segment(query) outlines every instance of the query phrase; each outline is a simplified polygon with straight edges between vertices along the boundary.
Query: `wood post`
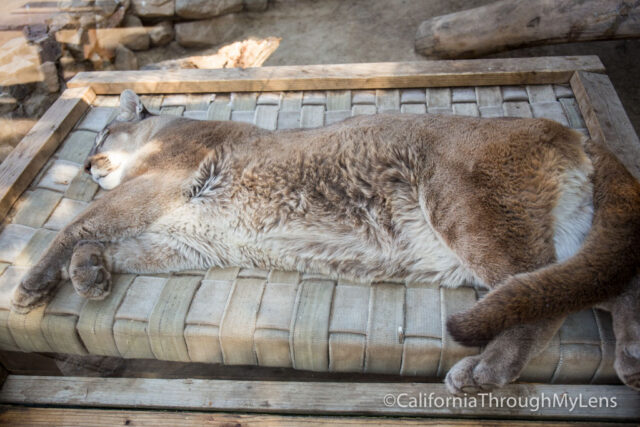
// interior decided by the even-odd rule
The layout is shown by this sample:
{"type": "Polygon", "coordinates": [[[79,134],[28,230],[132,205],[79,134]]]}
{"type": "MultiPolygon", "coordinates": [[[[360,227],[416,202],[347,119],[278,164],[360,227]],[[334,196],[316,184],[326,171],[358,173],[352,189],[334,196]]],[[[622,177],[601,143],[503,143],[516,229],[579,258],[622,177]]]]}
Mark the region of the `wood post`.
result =
{"type": "Polygon", "coordinates": [[[544,44],[597,40],[640,37],[640,3],[632,0],[502,0],[485,6],[436,17],[426,20],[419,26],[416,36],[415,45],[416,51],[428,57],[449,59],[474,57],[515,48],[544,44]]]}

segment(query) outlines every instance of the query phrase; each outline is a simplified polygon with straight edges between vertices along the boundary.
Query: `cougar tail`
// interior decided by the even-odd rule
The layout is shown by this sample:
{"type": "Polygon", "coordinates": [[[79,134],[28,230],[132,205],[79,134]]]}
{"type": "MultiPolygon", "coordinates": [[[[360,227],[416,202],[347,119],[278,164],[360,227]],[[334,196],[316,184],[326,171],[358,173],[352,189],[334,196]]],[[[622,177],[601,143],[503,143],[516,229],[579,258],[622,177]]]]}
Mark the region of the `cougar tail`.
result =
{"type": "Polygon", "coordinates": [[[453,338],[463,344],[473,346],[484,345],[502,331],[515,325],[547,318],[554,318],[580,310],[620,294],[635,274],[640,264],[640,184],[615,157],[611,152],[589,140],[585,148],[594,165],[593,190],[594,218],[591,229],[579,251],[564,262],[547,266],[538,270],[513,276],[490,292],[469,310],[452,315],[447,322],[447,327],[453,338]]]}

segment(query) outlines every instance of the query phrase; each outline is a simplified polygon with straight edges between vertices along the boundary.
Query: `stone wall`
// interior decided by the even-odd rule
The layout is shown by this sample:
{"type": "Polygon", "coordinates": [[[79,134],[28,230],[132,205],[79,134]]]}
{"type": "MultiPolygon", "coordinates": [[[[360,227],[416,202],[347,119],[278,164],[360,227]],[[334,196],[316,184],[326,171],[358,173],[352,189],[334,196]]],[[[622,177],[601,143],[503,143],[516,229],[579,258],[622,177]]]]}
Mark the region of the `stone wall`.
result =
{"type": "MultiPolygon", "coordinates": [[[[137,52],[175,44],[178,49],[215,46],[233,42],[240,32],[239,13],[265,11],[269,0],[64,0],[57,3],[57,12],[45,23],[21,26],[24,36],[10,40],[0,47],[0,163],[34,123],[50,106],[65,87],[65,82],[81,71],[100,70],[125,70],[138,69],[137,52]]],[[[229,46],[217,55],[198,56],[161,64],[161,68],[213,66],[258,66],[278,45],[280,39],[270,38],[263,40],[246,40],[229,46]]],[[[45,1],[42,7],[51,7],[45,1]]]]}
{"type": "Polygon", "coordinates": [[[59,13],[51,18],[48,26],[49,32],[62,47],[60,66],[64,79],[68,79],[78,72],[86,69],[107,70],[114,69],[125,70],[138,68],[135,52],[166,45],[175,42],[185,48],[213,46],[234,41],[240,30],[236,14],[244,11],[257,12],[267,10],[269,0],[67,0],[59,2],[59,13]]]}

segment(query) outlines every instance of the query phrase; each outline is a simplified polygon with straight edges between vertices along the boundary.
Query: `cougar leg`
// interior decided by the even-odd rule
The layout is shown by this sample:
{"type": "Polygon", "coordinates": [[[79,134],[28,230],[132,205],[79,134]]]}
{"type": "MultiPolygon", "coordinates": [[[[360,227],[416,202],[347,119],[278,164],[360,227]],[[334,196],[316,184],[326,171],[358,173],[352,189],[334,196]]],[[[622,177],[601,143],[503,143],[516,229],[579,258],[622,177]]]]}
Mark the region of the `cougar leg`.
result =
{"type": "Polygon", "coordinates": [[[159,217],[184,202],[181,187],[184,177],[174,176],[169,180],[163,178],[164,185],[157,186],[158,177],[150,174],[130,180],[109,192],[103,197],[95,201],[82,213],[63,229],[58,234],[36,265],[30,269],[14,292],[12,303],[12,310],[20,312],[27,312],[39,305],[46,303],[53,293],[61,278],[61,272],[68,264],[77,243],[83,241],[113,241],[135,236],[140,234],[159,217]]]}
{"type": "Polygon", "coordinates": [[[614,332],[616,340],[614,367],[621,381],[630,387],[640,390],[640,275],[636,275],[632,280],[624,293],[619,296],[597,306],[611,312],[614,332]]]}
{"type": "Polygon", "coordinates": [[[168,240],[161,235],[149,233],[144,234],[117,242],[103,243],[96,241],[82,241],[77,244],[74,250],[69,267],[69,275],[76,292],[82,296],[91,299],[102,299],[109,294],[111,286],[111,273],[128,273],[149,274],[205,267],[202,263],[189,259],[185,254],[170,246],[168,240]]]}
{"type": "Polygon", "coordinates": [[[487,345],[481,354],[464,358],[454,365],[446,375],[445,382],[447,389],[453,394],[474,393],[491,390],[497,387],[501,387],[516,380],[529,361],[544,350],[565,319],[563,318],[552,320],[545,320],[529,324],[518,325],[503,332],[487,345]]]}

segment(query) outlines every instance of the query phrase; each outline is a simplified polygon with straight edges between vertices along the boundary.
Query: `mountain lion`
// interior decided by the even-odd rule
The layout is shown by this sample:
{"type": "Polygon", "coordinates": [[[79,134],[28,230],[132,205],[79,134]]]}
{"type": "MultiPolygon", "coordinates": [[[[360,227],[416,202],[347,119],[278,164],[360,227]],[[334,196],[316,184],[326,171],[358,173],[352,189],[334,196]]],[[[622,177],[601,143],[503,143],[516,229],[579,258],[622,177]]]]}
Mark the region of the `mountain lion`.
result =
{"type": "Polygon", "coordinates": [[[150,114],[132,90],[121,93],[119,116],[99,135],[84,167],[106,193],[63,229],[16,289],[12,308],[23,313],[47,301],[61,279],[68,277],[79,294],[97,300],[109,294],[111,272],[155,273],[229,265],[312,272],[363,280],[394,276],[414,281],[436,281],[452,287],[471,282],[493,289],[469,311],[450,316],[447,329],[463,345],[487,345],[481,354],[460,360],[449,372],[444,382],[453,393],[487,390],[514,381],[530,359],[543,350],[567,314],[598,303],[612,311],[616,338],[616,371],[626,384],[640,389],[640,261],[640,185],[609,151],[578,133],[546,119],[486,119],[432,115],[385,114],[355,117],[327,127],[307,130],[268,131],[249,124],[220,121],[196,121],[184,118],[150,114]]]}

